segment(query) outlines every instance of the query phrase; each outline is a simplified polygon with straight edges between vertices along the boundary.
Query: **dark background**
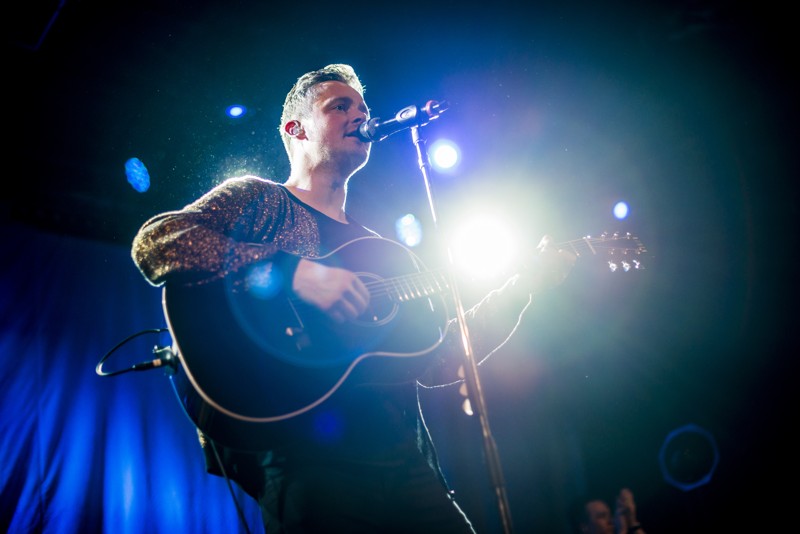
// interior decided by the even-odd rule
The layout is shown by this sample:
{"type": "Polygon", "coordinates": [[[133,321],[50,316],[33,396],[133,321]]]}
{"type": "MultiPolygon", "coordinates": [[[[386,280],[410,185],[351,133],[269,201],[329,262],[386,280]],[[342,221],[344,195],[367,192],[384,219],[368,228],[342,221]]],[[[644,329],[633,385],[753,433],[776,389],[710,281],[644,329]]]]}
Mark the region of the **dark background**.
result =
{"type": "MultiPolygon", "coordinates": [[[[709,1],[632,2],[369,4],[279,4],[207,1],[192,2],[15,2],[4,8],[6,189],[2,199],[4,223],[127,249],[140,224],[158,211],[181,207],[225,177],[246,171],[282,181],[289,172],[277,129],[283,98],[299,74],[335,61],[352,64],[364,82],[372,116],[388,116],[410,104],[446,99],[452,107],[423,130],[429,139],[444,135],[461,143],[464,159],[456,174],[434,177],[444,229],[468,210],[486,209],[504,214],[531,245],[547,232],[560,241],[605,231],[634,232],[648,248],[644,271],[612,274],[593,261],[582,262],[558,293],[544,295],[523,321],[524,329],[483,372],[489,413],[507,480],[512,514],[520,531],[554,531],[570,498],[587,491],[610,498],[621,485],[634,489],[649,534],[760,525],[765,509],[772,529],[789,501],[779,481],[794,480],[797,464],[790,438],[796,417],[793,375],[797,371],[793,263],[796,252],[796,94],[789,14],[776,8],[709,1]],[[673,431],[694,424],[711,435],[720,459],[707,483],[685,491],[668,482],[659,463],[659,453],[673,431]],[[125,180],[124,161],[137,156],[149,167],[153,185],[145,194],[135,192],[125,180]],[[613,220],[610,209],[618,198],[631,202],[632,214],[625,222],[613,220]],[[247,104],[250,114],[240,121],[227,120],[223,109],[234,102],[247,104]]],[[[416,155],[406,131],[374,145],[370,164],[351,181],[348,209],[358,220],[391,237],[396,216],[414,211],[432,231],[416,155]]],[[[478,522],[494,532],[497,522],[477,425],[440,398],[429,406],[450,478],[478,522]]],[[[669,465],[685,480],[701,479],[711,461],[707,441],[694,439],[666,452],[669,465]]],[[[467,301],[485,288],[469,287],[467,301]]],[[[8,248],[9,261],[26,262],[8,248]]]]}

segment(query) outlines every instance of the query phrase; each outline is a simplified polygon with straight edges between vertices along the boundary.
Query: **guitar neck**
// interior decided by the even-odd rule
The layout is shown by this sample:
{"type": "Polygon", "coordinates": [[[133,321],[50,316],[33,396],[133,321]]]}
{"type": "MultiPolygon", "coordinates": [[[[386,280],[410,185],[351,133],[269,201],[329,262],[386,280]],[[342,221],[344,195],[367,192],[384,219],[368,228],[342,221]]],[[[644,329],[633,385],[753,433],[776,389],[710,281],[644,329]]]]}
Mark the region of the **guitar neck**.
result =
{"type": "MultiPolygon", "coordinates": [[[[622,234],[609,234],[605,233],[596,237],[588,236],[559,243],[554,247],[560,250],[569,250],[578,257],[587,255],[608,257],[610,269],[615,270],[618,266],[614,260],[619,260],[623,270],[636,269],[642,268],[640,262],[632,257],[642,255],[646,250],[640,241],[630,233],[622,234]],[[630,263],[625,259],[630,258],[630,263]]],[[[399,303],[446,293],[450,289],[450,284],[444,270],[431,270],[366,282],[367,287],[372,297],[387,297],[393,301],[399,303]]]]}

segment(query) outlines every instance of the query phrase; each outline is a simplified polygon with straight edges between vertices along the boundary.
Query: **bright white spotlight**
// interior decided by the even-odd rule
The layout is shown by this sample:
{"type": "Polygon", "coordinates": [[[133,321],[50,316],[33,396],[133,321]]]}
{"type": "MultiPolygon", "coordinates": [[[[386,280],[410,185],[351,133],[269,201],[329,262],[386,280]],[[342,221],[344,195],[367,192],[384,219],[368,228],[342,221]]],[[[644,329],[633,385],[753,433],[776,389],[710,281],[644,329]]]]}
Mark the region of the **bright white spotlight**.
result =
{"type": "Polygon", "coordinates": [[[629,207],[627,203],[623,201],[618,201],[615,205],[613,209],[613,213],[615,217],[619,220],[623,220],[628,216],[629,212],[629,207]]]}
{"type": "Polygon", "coordinates": [[[460,152],[457,145],[451,141],[444,139],[440,139],[431,144],[428,151],[431,164],[437,171],[445,172],[454,169],[457,165],[460,159],[460,152]]]}
{"type": "Polygon", "coordinates": [[[458,230],[453,239],[452,250],[454,266],[474,279],[488,279],[499,275],[504,272],[514,259],[517,253],[515,243],[508,226],[499,220],[489,216],[485,216],[469,223],[458,230]]]}

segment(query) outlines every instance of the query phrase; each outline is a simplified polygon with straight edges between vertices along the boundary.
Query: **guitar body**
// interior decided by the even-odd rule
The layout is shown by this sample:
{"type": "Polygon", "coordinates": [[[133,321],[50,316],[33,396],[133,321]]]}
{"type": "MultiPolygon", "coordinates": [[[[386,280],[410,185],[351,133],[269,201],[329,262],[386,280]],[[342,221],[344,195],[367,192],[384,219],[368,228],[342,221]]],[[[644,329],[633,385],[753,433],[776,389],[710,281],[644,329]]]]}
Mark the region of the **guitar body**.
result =
{"type": "Polygon", "coordinates": [[[424,370],[430,358],[423,358],[443,342],[448,318],[441,291],[444,281],[428,279],[417,256],[395,241],[367,236],[349,242],[328,255],[312,259],[326,265],[346,268],[356,273],[371,291],[370,307],[355,321],[337,325],[321,312],[283,290],[270,288],[281,282],[267,268],[247,274],[244,283],[233,285],[231,278],[196,286],[165,286],[163,293],[163,308],[182,367],[172,378],[176,391],[189,417],[207,436],[233,448],[262,448],[280,425],[273,425],[311,410],[332,395],[344,382],[395,383],[415,380],[424,370]]]}

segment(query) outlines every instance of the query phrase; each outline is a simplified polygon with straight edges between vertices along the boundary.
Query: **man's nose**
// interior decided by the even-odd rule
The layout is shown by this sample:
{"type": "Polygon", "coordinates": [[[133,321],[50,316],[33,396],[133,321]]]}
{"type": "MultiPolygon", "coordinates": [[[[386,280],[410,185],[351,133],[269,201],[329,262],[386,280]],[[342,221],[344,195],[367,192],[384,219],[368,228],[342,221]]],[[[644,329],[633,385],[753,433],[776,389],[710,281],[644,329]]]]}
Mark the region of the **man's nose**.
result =
{"type": "Polygon", "coordinates": [[[369,118],[369,114],[360,110],[356,112],[356,117],[353,119],[354,123],[359,124],[363,122],[366,122],[369,118]]]}

